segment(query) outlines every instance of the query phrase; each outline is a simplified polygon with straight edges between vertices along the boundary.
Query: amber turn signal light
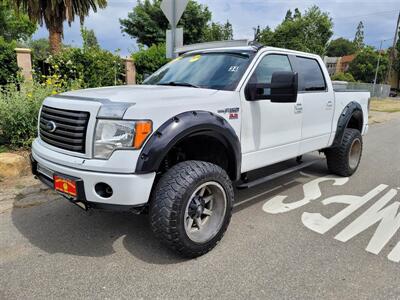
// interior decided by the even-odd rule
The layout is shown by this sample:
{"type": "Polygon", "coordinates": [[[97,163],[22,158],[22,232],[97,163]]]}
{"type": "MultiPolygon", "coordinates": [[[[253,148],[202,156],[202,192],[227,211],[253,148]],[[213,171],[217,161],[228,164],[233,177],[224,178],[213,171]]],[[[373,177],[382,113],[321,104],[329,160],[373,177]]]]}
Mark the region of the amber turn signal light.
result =
{"type": "Polygon", "coordinates": [[[135,137],[133,143],[133,147],[136,149],[140,149],[147,138],[151,133],[152,131],[152,122],[150,121],[137,121],[135,124],[135,137]]]}

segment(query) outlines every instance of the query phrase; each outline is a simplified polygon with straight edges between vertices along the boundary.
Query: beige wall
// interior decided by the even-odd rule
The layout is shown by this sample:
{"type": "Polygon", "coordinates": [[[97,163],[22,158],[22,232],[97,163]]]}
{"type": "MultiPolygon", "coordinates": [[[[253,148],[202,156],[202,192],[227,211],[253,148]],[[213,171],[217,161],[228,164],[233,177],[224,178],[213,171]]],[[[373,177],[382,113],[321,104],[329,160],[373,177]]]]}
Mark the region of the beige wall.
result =
{"type": "Polygon", "coordinates": [[[125,82],[127,85],[136,84],[136,70],[135,65],[133,59],[127,58],[125,60],[125,74],[126,74],[125,78],[125,82]]]}
{"type": "Polygon", "coordinates": [[[394,88],[399,89],[400,87],[400,79],[399,72],[393,71],[392,71],[390,75],[390,78],[389,83],[391,86],[391,88],[394,88]]]}
{"type": "Polygon", "coordinates": [[[32,80],[32,68],[31,55],[31,51],[30,49],[22,48],[17,48],[15,49],[17,56],[17,63],[18,65],[21,69],[22,76],[23,76],[25,80],[32,80]]]}

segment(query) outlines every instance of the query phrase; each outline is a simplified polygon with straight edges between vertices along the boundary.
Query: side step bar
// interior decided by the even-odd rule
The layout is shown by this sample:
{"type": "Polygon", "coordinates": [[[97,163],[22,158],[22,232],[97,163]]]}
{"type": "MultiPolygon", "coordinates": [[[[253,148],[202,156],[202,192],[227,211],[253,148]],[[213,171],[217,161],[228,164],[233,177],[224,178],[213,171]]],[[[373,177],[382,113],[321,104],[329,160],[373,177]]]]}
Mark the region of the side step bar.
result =
{"type": "Polygon", "coordinates": [[[269,181],[273,180],[291,173],[293,173],[300,170],[310,166],[321,160],[320,158],[314,160],[289,168],[267,176],[259,178],[253,181],[247,182],[241,184],[236,186],[238,189],[242,189],[251,188],[253,187],[269,181]]]}

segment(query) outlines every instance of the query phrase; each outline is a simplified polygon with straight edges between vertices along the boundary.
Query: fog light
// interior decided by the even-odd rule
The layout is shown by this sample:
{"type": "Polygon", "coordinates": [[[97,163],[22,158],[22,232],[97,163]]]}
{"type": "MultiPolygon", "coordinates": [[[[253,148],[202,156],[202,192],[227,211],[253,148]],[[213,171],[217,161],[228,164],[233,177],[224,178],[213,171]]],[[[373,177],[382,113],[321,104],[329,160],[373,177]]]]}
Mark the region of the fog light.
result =
{"type": "Polygon", "coordinates": [[[113,194],[113,192],[112,187],[105,183],[97,183],[95,186],[95,190],[98,195],[103,198],[110,198],[113,194]]]}

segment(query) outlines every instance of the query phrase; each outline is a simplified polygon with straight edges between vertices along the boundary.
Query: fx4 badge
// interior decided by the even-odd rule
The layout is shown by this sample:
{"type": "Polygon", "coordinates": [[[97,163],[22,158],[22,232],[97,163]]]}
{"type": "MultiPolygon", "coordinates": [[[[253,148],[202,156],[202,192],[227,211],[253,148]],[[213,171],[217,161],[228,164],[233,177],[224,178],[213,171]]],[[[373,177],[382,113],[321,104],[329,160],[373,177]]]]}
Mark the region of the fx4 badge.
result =
{"type": "Polygon", "coordinates": [[[221,109],[217,111],[220,114],[225,114],[229,113],[229,119],[233,120],[234,119],[238,119],[239,115],[239,110],[241,110],[237,107],[235,108],[229,108],[221,109]]]}

